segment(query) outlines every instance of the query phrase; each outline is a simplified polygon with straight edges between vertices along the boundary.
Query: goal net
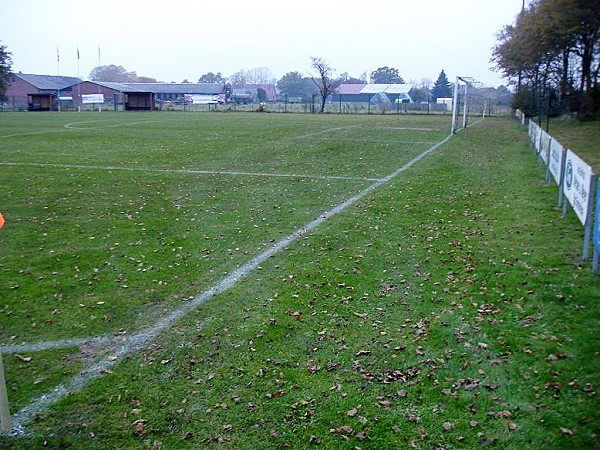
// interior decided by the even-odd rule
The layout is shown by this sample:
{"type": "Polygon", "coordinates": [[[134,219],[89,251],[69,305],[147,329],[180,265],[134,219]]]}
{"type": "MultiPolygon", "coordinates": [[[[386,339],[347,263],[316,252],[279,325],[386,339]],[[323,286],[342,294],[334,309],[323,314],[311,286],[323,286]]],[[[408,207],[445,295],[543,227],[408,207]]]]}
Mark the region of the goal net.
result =
{"type": "Polygon", "coordinates": [[[471,77],[457,76],[454,87],[454,91],[452,107],[452,117],[451,132],[455,133],[461,128],[466,128],[473,117],[479,118],[483,118],[488,114],[489,108],[489,100],[486,95],[486,86],[482,83],[471,77]]]}

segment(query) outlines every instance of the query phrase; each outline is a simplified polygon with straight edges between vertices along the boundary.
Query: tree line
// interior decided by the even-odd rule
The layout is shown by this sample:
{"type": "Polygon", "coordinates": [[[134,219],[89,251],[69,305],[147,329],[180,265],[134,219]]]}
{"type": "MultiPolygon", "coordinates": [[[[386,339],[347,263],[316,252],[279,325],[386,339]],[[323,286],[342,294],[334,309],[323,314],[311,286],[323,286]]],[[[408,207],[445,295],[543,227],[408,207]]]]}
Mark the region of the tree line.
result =
{"type": "MultiPolygon", "coordinates": [[[[307,76],[297,71],[288,72],[277,81],[268,68],[263,67],[247,70],[241,70],[228,77],[223,76],[220,72],[209,72],[199,77],[197,83],[206,83],[227,84],[236,86],[270,84],[275,85],[283,98],[287,98],[293,101],[304,102],[319,97],[321,105],[320,110],[324,110],[326,100],[336,89],[340,84],[362,84],[366,83],[383,84],[402,84],[406,82],[397,69],[386,66],[381,67],[373,71],[369,75],[365,72],[356,78],[345,72],[334,78],[335,70],[323,58],[311,57],[311,66],[315,73],[307,76]]],[[[419,82],[413,82],[413,87],[409,93],[415,102],[435,102],[438,97],[452,97],[452,86],[443,69],[434,84],[430,79],[423,79],[419,82]]],[[[158,82],[154,78],[140,77],[134,72],[127,71],[123,66],[108,65],[94,68],[90,74],[90,81],[106,81],[130,83],[135,82],[158,82]]],[[[186,79],[181,83],[191,83],[186,79]]]]}
{"type": "Polygon", "coordinates": [[[504,26],[498,35],[497,45],[493,48],[492,59],[496,67],[516,90],[512,107],[522,109],[527,115],[575,113],[582,119],[597,119],[600,115],[600,88],[598,81],[600,70],[600,0],[533,0],[526,8],[523,4],[522,12],[517,16],[514,24],[504,26]]]}

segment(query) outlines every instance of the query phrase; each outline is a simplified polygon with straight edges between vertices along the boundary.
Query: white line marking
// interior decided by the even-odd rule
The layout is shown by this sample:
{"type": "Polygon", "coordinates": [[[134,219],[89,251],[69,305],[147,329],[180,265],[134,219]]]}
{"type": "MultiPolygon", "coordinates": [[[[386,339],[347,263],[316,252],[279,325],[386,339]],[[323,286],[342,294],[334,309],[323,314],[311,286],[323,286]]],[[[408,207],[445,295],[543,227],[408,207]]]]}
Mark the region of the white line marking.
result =
{"type": "Polygon", "coordinates": [[[131,126],[141,124],[154,123],[159,122],[158,120],[146,121],[141,121],[128,123],[118,124],[110,124],[101,126],[87,127],[80,127],[74,126],[81,123],[103,122],[101,120],[95,120],[91,121],[74,122],[66,124],[60,129],[48,130],[14,134],[10,135],[6,135],[0,136],[0,139],[3,139],[15,137],[19,137],[36,135],[52,133],[60,133],[72,131],[92,130],[95,129],[110,128],[126,126],[131,126]]]}
{"type": "Polygon", "coordinates": [[[99,126],[83,127],[79,127],[76,125],[83,124],[105,122],[104,120],[92,120],[88,121],[82,121],[69,123],[64,125],[64,128],[70,130],[89,130],[98,129],[119,127],[153,123],[162,122],[158,120],[153,120],[132,122],[128,123],[116,124],[106,124],[99,126]]]}
{"type": "Polygon", "coordinates": [[[314,136],[321,134],[328,133],[335,131],[358,127],[358,125],[351,125],[349,126],[337,127],[319,131],[303,135],[292,137],[292,139],[301,139],[314,136]]]}
{"type": "Polygon", "coordinates": [[[347,176],[334,176],[320,175],[298,174],[287,174],[233,171],[215,170],[177,169],[167,169],[147,167],[100,166],[92,165],[65,164],[45,163],[22,163],[0,162],[0,166],[37,167],[47,167],[71,169],[82,169],[112,171],[135,171],[150,172],[173,173],[191,174],[212,175],[226,175],[256,177],[271,177],[298,178],[345,180],[369,181],[374,182],[380,181],[382,178],[355,177],[347,176]]]}
{"type": "Polygon", "coordinates": [[[161,333],[172,325],[207,301],[231,288],[238,282],[247,276],[269,258],[282,251],[330,218],[340,213],[411,167],[416,163],[448,141],[453,135],[449,135],[442,140],[415,157],[403,166],[384,178],[364,189],[354,196],[336,206],[281,240],[248,262],[244,264],[203,292],[194,297],[190,302],[157,321],[154,325],[127,337],[122,344],[113,349],[110,359],[104,359],[91,364],[79,374],[47,393],[34,400],[12,416],[13,430],[12,434],[20,434],[24,432],[24,427],[37,416],[47,410],[53,404],[70,394],[81,390],[94,380],[106,373],[108,369],[118,363],[126,356],[145,347],[161,333]]]}
{"type": "Polygon", "coordinates": [[[116,342],[121,342],[125,339],[124,336],[115,336],[107,335],[105,336],[99,336],[84,338],[80,338],[64,339],[52,341],[46,341],[26,344],[28,343],[6,345],[0,347],[0,352],[4,354],[35,352],[43,351],[53,349],[59,349],[73,347],[80,347],[84,345],[105,346],[114,346],[116,342]]]}

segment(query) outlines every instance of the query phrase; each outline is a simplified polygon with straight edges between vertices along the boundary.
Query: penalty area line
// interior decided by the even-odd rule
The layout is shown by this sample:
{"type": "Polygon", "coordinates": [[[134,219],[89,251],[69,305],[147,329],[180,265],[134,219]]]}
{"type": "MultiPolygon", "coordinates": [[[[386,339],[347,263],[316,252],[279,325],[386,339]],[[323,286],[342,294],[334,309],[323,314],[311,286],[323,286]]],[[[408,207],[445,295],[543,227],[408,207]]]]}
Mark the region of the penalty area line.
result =
{"type": "Polygon", "coordinates": [[[164,331],[209,300],[230,289],[256,269],[267,260],[284,250],[329,219],[342,212],[359,201],[372,192],[386,184],[447,142],[452,137],[452,133],[399,168],[384,178],[375,182],[352,197],[337,205],[282,239],[214,284],[203,292],[198,294],[189,302],[160,319],[152,325],[134,334],[124,337],[123,341],[110,351],[110,357],[99,360],[85,368],[77,375],[37,398],[12,416],[13,429],[11,434],[15,435],[24,434],[24,427],[38,416],[46,411],[55,403],[73,393],[80,391],[93,381],[110,372],[110,368],[120,362],[129,355],[144,348],[164,331]]]}

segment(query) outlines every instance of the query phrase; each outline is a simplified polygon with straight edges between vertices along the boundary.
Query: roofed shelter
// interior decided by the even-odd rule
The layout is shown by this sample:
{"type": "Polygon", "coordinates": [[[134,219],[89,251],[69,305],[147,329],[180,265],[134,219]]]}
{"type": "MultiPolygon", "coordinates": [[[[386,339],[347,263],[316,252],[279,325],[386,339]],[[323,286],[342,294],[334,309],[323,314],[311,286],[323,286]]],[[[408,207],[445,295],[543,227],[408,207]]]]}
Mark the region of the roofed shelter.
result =
{"type": "Polygon", "coordinates": [[[97,104],[108,103],[112,103],[115,107],[119,104],[123,104],[125,110],[153,110],[155,107],[155,93],[151,90],[136,84],[111,82],[91,81],[84,81],[72,86],[73,95],[76,104],[80,106],[87,103],[93,103],[97,104]]]}
{"type": "Polygon", "coordinates": [[[124,108],[126,111],[147,110],[153,110],[155,107],[155,94],[152,92],[148,92],[132,91],[125,93],[124,108]]]}

